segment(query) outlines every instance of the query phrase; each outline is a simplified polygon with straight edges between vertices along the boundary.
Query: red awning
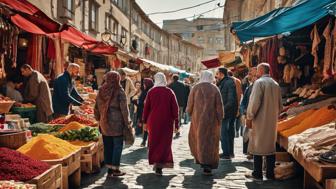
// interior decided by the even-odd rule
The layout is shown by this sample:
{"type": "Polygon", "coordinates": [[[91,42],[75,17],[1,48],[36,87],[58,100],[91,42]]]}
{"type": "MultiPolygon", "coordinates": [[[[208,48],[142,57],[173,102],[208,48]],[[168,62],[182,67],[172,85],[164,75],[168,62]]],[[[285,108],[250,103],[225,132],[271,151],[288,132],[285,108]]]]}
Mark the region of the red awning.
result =
{"type": "Polygon", "coordinates": [[[21,16],[22,15],[17,14],[13,16],[11,16],[11,21],[21,29],[34,34],[46,34],[43,30],[33,23],[21,16]]]}
{"type": "Polygon", "coordinates": [[[61,25],[50,18],[44,13],[42,11],[26,0],[0,0],[0,4],[1,3],[7,6],[15,12],[16,12],[28,20],[33,23],[45,32],[47,33],[51,33],[58,32],[61,25]]]}
{"type": "Polygon", "coordinates": [[[83,33],[75,28],[74,27],[65,25],[63,31],[58,33],[55,33],[48,36],[54,37],[60,37],[61,39],[66,41],[80,48],[82,48],[91,52],[99,54],[111,54],[115,53],[118,49],[118,48],[102,42],[97,40],[94,38],[84,33],[83,33]]]}
{"type": "Polygon", "coordinates": [[[201,61],[203,65],[207,67],[208,68],[215,68],[220,66],[221,65],[219,59],[217,58],[212,59],[203,61],[201,61]]]}

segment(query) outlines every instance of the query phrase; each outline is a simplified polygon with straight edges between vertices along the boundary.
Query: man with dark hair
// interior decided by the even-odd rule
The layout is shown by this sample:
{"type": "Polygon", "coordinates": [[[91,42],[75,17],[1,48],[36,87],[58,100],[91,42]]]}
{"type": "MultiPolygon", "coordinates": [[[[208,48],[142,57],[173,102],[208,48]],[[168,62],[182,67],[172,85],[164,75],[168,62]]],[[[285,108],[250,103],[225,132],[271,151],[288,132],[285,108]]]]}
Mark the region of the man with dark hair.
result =
{"type": "Polygon", "coordinates": [[[121,68],[122,69],[118,69],[118,73],[119,73],[121,78],[120,81],[121,85],[124,90],[126,94],[128,106],[130,106],[131,98],[136,92],[136,89],[134,85],[132,80],[127,76],[125,71],[121,68]]]}
{"type": "Polygon", "coordinates": [[[223,68],[219,68],[216,74],[216,77],[218,81],[217,84],[220,90],[222,97],[224,108],[224,118],[222,122],[221,135],[221,145],[223,153],[220,158],[226,159],[230,159],[234,157],[234,141],[235,133],[234,122],[237,115],[238,109],[237,96],[236,87],[233,79],[228,75],[228,71],[226,68],[222,67],[223,68]]]}
{"type": "Polygon", "coordinates": [[[239,131],[241,131],[240,133],[242,137],[242,131],[241,126],[242,128],[241,119],[241,113],[239,111],[239,107],[243,93],[241,85],[241,81],[237,78],[236,78],[231,70],[229,70],[228,73],[229,76],[234,80],[235,84],[237,97],[237,101],[238,111],[237,116],[235,120],[235,128],[236,130],[235,135],[238,139],[239,135],[239,131]]]}
{"type": "Polygon", "coordinates": [[[182,125],[182,117],[184,113],[184,111],[187,105],[187,89],[185,85],[180,81],[179,80],[179,76],[175,74],[173,76],[173,81],[168,87],[172,89],[175,94],[176,97],[178,102],[179,108],[179,115],[178,117],[179,121],[179,125],[182,125]]]}
{"type": "Polygon", "coordinates": [[[37,111],[37,121],[40,122],[47,122],[50,120],[53,113],[50,88],[49,87],[48,82],[42,74],[35,70],[33,70],[31,66],[27,64],[25,64],[21,67],[21,71],[22,75],[28,79],[24,90],[24,102],[28,102],[33,104],[36,105],[37,111]]]}
{"type": "Polygon", "coordinates": [[[252,173],[245,176],[252,178],[262,180],[263,176],[262,169],[263,156],[266,156],[266,177],[269,179],[274,179],[275,156],[277,132],[276,129],[279,114],[282,109],[282,101],[280,88],[277,82],[270,77],[270,66],[266,63],[260,63],[257,68],[257,76],[259,79],[254,83],[251,94],[247,110],[247,117],[246,126],[251,129],[251,137],[249,140],[249,144],[248,151],[253,155],[254,161],[254,169],[252,173]]]}

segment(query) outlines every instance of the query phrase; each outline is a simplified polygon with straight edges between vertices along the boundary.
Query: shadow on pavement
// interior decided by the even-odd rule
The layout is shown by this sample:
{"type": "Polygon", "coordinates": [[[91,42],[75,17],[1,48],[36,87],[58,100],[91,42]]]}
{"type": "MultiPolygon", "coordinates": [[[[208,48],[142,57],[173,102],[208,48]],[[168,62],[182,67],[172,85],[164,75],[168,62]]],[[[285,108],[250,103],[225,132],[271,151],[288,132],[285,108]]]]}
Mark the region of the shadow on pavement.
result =
{"type": "Polygon", "coordinates": [[[93,188],[96,189],[113,189],[111,188],[116,189],[128,189],[128,186],[122,183],[123,178],[117,177],[113,178],[107,178],[103,184],[103,186],[98,186],[93,188]]]}
{"type": "Polygon", "coordinates": [[[142,185],[143,187],[143,189],[165,189],[169,186],[170,180],[176,176],[177,175],[165,175],[164,170],[163,168],[163,171],[164,175],[162,176],[158,176],[153,173],[143,174],[139,176],[138,176],[136,180],[138,185],[142,185]]]}
{"type": "Polygon", "coordinates": [[[126,164],[135,165],[139,160],[143,159],[147,159],[147,148],[139,148],[135,150],[130,152],[130,153],[123,155],[122,154],[121,161],[121,162],[126,164]]]}

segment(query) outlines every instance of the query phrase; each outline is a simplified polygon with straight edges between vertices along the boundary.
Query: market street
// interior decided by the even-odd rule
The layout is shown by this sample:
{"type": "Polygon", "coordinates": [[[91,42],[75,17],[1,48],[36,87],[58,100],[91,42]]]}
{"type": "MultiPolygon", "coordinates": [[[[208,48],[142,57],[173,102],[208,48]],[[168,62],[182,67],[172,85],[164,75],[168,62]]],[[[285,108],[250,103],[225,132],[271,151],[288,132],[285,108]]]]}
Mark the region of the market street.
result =
{"type": "Polygon", "coordinates": [[[137,137],[135,144],[130,148],[124,150],[121,160],[122,164],[120,169],[128,173],[124,176],[119,178],[114,178],[106,179],[106,168],[102,169],[99,174],[89,175],[82,175],[82,189],[103,188],[111,188],[115,189],[124,188],[143,188],[147,189],[172,188],[200,188],[204,189],[217,188],[242,189],[246,188],[251,189],[291,189],[302,188],[302,181],[300,178],[296,178],[284,181],[271,181],[259,182],[250,180],[245,178],[245,173],[251,170],[253,166],[252,161],[247,161],[245,157],[242,153],[242,138],[236,138],[235,143],[236,157],[232,161],[222,160],[220,162],[219,168],[213,172],[213,176],[203,176],[201,168],[193,162],[193,158],[190,154],[188,143],[188,129],[190,128],[184,125],[181,137],[173,141],[173,152],[175,165],[175,169],[163,169],[163,177],[156,176],[152,170],[152,167],[148,165],[146,148],[139,147],[140,145],[141,139],[137,137]]]}

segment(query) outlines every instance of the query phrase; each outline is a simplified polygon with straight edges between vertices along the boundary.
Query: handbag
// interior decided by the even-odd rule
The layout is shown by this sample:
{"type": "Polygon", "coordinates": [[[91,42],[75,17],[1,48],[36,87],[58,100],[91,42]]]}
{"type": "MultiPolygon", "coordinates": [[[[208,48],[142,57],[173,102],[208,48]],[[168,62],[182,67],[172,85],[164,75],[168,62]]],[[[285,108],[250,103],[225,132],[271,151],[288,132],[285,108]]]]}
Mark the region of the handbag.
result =
{"type": "Polygon", "coordinates": [[[125,144],[125,145],[132,146],[134,144],[135,138],[135,131],[133,127],[132,128],[131,124],[128,125],[123,128],[123,137],[125,144]]]}

